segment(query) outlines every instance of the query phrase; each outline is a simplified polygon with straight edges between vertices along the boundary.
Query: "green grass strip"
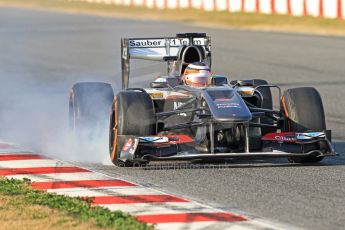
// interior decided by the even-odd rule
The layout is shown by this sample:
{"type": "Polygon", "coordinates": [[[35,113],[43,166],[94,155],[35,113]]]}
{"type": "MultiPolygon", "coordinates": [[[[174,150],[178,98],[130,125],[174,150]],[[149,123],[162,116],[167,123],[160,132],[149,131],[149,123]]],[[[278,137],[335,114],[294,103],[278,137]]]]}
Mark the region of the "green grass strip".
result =
{"type": "Polygon", "coordinates": [[[153,227],[138,221],[133,217],[120,211],[111,211],[103,207],[91,205],[91,198],[87,199],[78,197],[70,197],[47,192],[30,187],[30,180],[24,178],[24,181],[15,179],[4,179],[0,178],[0,194],[15,196],[24,196],[25,201],[29,204],[41,205],[62,211],[75,218],[77,218],[83,221],[92,220],[100,227],[121,230],[140,230],[153,229],[153,227]]]}

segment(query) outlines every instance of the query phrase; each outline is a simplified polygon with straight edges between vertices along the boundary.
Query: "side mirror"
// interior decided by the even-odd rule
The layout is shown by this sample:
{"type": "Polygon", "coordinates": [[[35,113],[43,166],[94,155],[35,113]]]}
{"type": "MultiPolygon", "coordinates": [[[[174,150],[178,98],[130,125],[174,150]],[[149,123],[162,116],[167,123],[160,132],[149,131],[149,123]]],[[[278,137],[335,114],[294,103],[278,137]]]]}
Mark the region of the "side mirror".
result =
{"type": "Polygon", "coordinates": [[[218,86],[228,85],[228,80],[226,76],[219,75],[215,75],[213,76],[212,76],[211,80],[211,84],[209,85],[218,86]]]}
{"type": "Polygon", "coordinates": [[[168,87],[168,83],[166,82],[151,82],[150,85],[151,88],[167,88],[168,87]]]}
{"type": "Polygon", "coordinates": [[[153,88],[163,88],[174,87],[178,85],[179,85],[179,79],[176,77],[172,77],[168,76],[170,77],[159,78],[155,80],[156,81],[150,83],[150,87],[153,88]]]}

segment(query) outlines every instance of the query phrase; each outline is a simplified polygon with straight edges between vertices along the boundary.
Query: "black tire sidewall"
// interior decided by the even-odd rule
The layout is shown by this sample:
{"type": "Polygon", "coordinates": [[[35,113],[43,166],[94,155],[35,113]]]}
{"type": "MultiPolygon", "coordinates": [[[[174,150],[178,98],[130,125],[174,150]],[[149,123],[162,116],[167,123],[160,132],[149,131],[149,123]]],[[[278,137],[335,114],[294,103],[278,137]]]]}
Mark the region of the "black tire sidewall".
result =
{"type": "Polygon", "coordinates": [[[110,154],[112,154],[114,138],[114,127],[115,123],[114,120],[116,116],[117,122],[117,141],[114,159],[112,161],[115,165],[124,167],[133,166],[132,162],[127,161],[125,162],[119,160],[122,146],[123,147],[125,139],[121,135],[142,136],[148,136],[156,134],[155,121],[155,114],[154,109],[153,102],[151,98],[148,94],[144,92],[134,91],[122,91],[116,95],[113,104],[113,109],[111,117],[110,126],[110,131],[109,146],[110,154]]]}
{"type": "MultiPolygon", "coordinates": [[[[263,98],[263,104],[262,108],[267,109],[272,109],[273,105],[272,94],[270,88],[267,87],[264,87],[256,89],[262,94],[263,98]]],[[[253,86],[256,87],[262,85],[268,85],[268,82],[266,80],[258,79],[253,79],[253,86]]]]}
{"type": "MultiPolygon", "coordinates": [[[[324,110],[322,101],[321,97],[319,93],[315,88],[311,87],[302,87],[298,88],[294,88],[286,90],[283,95],[284,110],[284,114],[286,119],[284,131],[293,132],[323,131],[326,130],[326,126],[324,110]]],[[[293,163],[315,163],[320,161],[325,157],[292,157],[288,160],[293,163]]]]}
{"type": "MultiPolygon", "coordinates": [[[[263,97],[262,108],[271,110],[273,108],[273,104],[272,95],[270,88],[266,87],[256,89],[262,94],[263,97]]],[[[256,87],[262,85],[268,85],[268,83],[266,80],[258,79],[253,79],[253,86],[256,87]]],[[[268,133],[276,132],[276,129],[264,127],[261,127],[261,135],[264,135],[268,133]]],[[[272,123],[272,120],[268,118],[260,118],[260,122],[265,124],[269,124],[272,123]]]]}
{"type": "Polygon", "coordinates": [[[320,95],[316,89],[311,87],[300,87],[286,90],[283,95],[284,102],[286,111],[285,110],[285,114],[289,117],[286,118],[288,123],[289,123],[286,131],[296,132],[317,131],[322,131],[326,130],[326,126],[324,110],[322,100],[320,95]]]}

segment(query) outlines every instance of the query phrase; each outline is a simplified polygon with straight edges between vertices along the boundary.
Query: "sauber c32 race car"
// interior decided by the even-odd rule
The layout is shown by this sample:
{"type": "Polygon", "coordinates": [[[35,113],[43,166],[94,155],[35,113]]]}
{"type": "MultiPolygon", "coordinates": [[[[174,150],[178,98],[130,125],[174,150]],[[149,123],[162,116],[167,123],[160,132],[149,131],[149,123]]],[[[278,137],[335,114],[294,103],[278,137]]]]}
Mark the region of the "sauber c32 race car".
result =
{"type": "Polygon", "coordinates": [[[325,156],[334,156],[336,153],[331,142],[331,131],[326,129],[325,115],[321,98],[316,89],[309,87],[287,89],[282,94],[279,86],[269,84],[264,80],[257,79],[228,81],[227,76],[211,75],[206,87],[192,87],[181,83],[180,79],[189,64],[197,62],[207,63],[211,67],[211,39],[205,33],[184,33],[172,37],[150,38],[133,38],[121,40],[122,88],[115,96],[111,84],[99,82],[81,82],[74,85],[70,94],[70,122],[73,129],[77,132],[86,128],[94,132],[100,126],[109,125],[109,151],[112,162],[119,166],[131,166],[156,161],[198,160],[219,159],[285,157],[291,162],[300,163],[320,162],[325,156]],[[152,82],[149,88],[129,88],[130,59],[140,59],[165,62],[169,65],[167,75],[152,82]],[[277,110],[273,108],[272,90],[276,90],[279,103],[277,110]],[[103,119],[110,114],[110,119],[103,119]]]}

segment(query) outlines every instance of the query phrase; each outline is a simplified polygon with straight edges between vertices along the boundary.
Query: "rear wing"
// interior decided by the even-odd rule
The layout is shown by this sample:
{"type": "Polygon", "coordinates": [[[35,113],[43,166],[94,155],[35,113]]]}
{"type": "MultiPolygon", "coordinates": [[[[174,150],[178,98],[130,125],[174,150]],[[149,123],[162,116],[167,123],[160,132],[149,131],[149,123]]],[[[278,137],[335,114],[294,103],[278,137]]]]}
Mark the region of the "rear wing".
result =
{"type": "Polygon", "coordinates": [[[203,59],[206,59],[211,66],[211,39],[204,33],[185,33],[183,34],[177,34],[176,37],[147,38],[125,38],[121,39],[121,57],[122,79],[122,89],[128,88],[129,83],[130,63],[130,59],[137,59],[157,61],[163,61],[168,62],[178,60],[182,61],[183,54],[182,50],[186,50],[185,47],[193,46],[202,52],[203,59]]]}

